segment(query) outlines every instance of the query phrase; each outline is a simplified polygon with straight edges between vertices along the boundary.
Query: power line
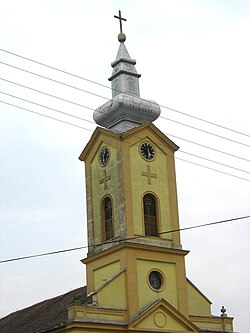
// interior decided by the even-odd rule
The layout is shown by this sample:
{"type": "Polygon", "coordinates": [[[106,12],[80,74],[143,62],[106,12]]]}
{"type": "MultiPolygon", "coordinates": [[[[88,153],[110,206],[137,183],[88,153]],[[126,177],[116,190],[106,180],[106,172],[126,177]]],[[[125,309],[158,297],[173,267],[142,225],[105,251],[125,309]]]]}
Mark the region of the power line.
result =
{"type": "Polygon", "coordinates": [[[226,172],[222,171],[206,166],[199,164],[194,162],[188,161],[184,159],[176,157],[176,159],[192,164],[198,166],[214,171],[227,175],[240,179],[247,181],[250,181],[250,180],[245,178],[234,175],[226,172]]]}
{"type": "MultiPolygon", "coordinates": [[[[17,99],[39,106],[53,111],[59,113],[76,118],[77,119],[85,121],[90,123],[95,124],[95,122],[81,117],[76,116],[72,114],[55,109],[48,106],[31,101],[14,95],[0,91],[0,93],[14,98],[17,99]]],[[[87,106],[86,108],[88,108],[87,106]]],[[[94,110],[93,108],[92,110],[94,110]]]]}
{"type": "MultiPolygon", "coordinates": [[[[0,91],[0,93],[2,93],[8,96],[27,102],[44,108],[51,110],[55,112],[69,116],[80,120],[88,122],[92,124],[95,124],[95,122],[89,120],[84,118],[73,115],[69,113],[58,110],[41,104],[16,96],[6,93],[0,91]]],[[[188,154],[188,155],[196,157],[213,163],[220,165],[239,171],[250,174],[250,172],[222,163],[204,157],[198,156],[198,155],[183,151],[184,150],[179,150],[180,153],[188,154]]],[[[35,113],[35,114],[42,115],[42,114],[23,108],[23,110],[35,113]]],[[[54,120],[56,120],[60,121],[59,119],[50,117],[54,120]]],[[[18,107],[14,105],[9,103],[10,106],[13,106],[18,107]]],[[[50,118],[49,115],[48,118],[50,118]]]]}
{"type": "MultiPolygon", "coordinates": [[[[84,80],[90,83],[91,83],[104,87],[108,89],[113,90],[120,92],[122,92],[116,89],[112,89],[111,87],[97,82],[83,77],[66,71],[43,63],[17,54],[0,48],[0,51],[10,54],[15,56],[29,61],[40,65],[60,72],[70,76],[84,80]]],[[[163,105],[158,104],[160,105],[160,106],[169,110],[192,118],[209,124],[215,126],[222,128],[226,130],[231,131],[244,136],[250,137],[250,135],[227,127],[195,116],[189,114],[163,105]]]]}
{"type": "Polygon", "coordinates": [[[51,78],[35,73],[18,67],[2,62],[0,62],[0,64],[4,64],[5,65],[25,72],[36,76],[42,78],[65,86],[71,88],[84,92],[88,94],[94,95],[94,96],[108,100],[110,99],[108,98],[95,93],[91,92],[87,90],[82,89],[78,87],[74,86],[68,84],[51,78]]]}
{"type": "Polygon", "coordinates": [[[250,160],[233,154],[216,149],[199,143],[189,140],[185,139],[175,135],[168,133],[164,133],[165,135],[182,140],[189,143],[199,146],[203,148],[209,149],[217,152],[223,154],[236,158],[249,162],[250,162],[250,160]]]}
{"type": "Polygon", "coordinates": [[[0,264],[3,263],[16,261],[28,259],[38,257],[47,256],[55,254],[63,253],[78,250],[83,249],[89,247],[87,246],[83,246],[79,247],[73,248],[61,250],[49,252],[38,254],[26,256],[15,258],[3,260],[0,261],[0,264]]]}
{"type": "MultiPolygon", "coordinates": [[[[31,255],[2,260],[1,259],[0,264],[10,262],[17,261],[39,257],[47,256],[57,254],[74,251],[88,248],[87,244],[86,246],[83,246],[66,249],[54,251],[38,254],[31,255]]],[[[246,216],[235,218],[223,220],[198,225],[171,230],[166,231],[158,233],[158,235],[166,234],[183,231],[199,228],[225,223],[232,222],[238,220],[240,220],[250,218],[250,214],[249,216],[246,216]]],[[[139,236],[131,237],[120,240],[114,240],[101,243],[98,244],[94,246],[89,246],[89,248],[95,248],[100,246],[104,244],[125,243],[130,240],[131,240],[148,237],[149,236],[143,235],[139,236]]]]}
{"type": "Polygon", "coordinates": [[[85,128],[81,126],[74,124],[61,120],[58,119],[53,117],[36,112],[19,106],[6,102],[2,101],[0,101],[0,102],[8,105],[14,107],[30,112],[34,114],[48,118],[53,120],[58,121],[62,123],[76,127],[89,131],[94,132],[91,129],[85,128]]]}
{"type": "MultiPolygon", "coordinates": [[[[100,95],[80,88],[75,86],[70,85],[66,83],[50,78],[43,75],[38,74],[9,64],[0,61],[0,65],[1,64],[17,69],[44,79],[69,87],[83,92],[89,94],[93,95],[97,97],[102,98],[106,100],[111,100],[108,98],[100,95]]],[[[226,140],[245,146],[250,147],[250,145],[234,140],[225,137],[202,129],[171,119],[163,116],[159,116],[162,118],[176,123],[180,125],[184,126],[203,132],[207,134],[215,136],[220,138],[226,140]]],[[[117,101],[113,100],[113,101],[118,103],[117,101]]]]}
{"type": "Polygon", "coordinates": [[[44,92],[41,91],[30,87],[28,87],[24,85],[16,83],[12,81],[6,79],[0,78],[0,80],[2,80],[12,84],[17,85],[30,90],[38,93],[43,94],[47,96],[52,97],[56,99],[62,100],[62,101],[70,103],[74,105],[88,109],[92,110],[94,109],[89,107],[78,103],[65,99],[51,94],[44,92]]]}
{"type": "MultiPolygon", "coordinates": [[[[195,145],[221,153],[232,157],[240,159],[245,161],[250,162],[250,160],[247,159],[233,154],[216,149],[202,144],[185,139],[174,135],[169,133],[165,133],[165,135],[166,135],[182,140],[195,145]]],[[[48,94],[44,92],[37,90],[35,90],[35,91],[55,98],[61,100],[74,104],[74,105],[82,107],[93,111],[94,109],[90,107],[61,98],[57,96],[48,94]]],[[[53,110],[57,112],[64,113],[70,115],[70,114],[45,106],[41,104],[36,103],[32,101],[24,99],[20,97],[9,94],[5,92],[0,92],[1,93],[21,100],[47,108],[53,110]]],[[[80,117],[78,118],[89,122],[90,121],[80,117]]],[[[33,88],[29,88],[28,86],[28,89],[34,90],[33,88]]]]}
{"type": "MultiPolygon", "coordinates": [[[[201,147],[215,151],[219,153],[227,155],[236,158],[249,162],[250,162],[250,160],[247,159],[243,157],[232,154],[204,145],[197,142],[191,141],[180,137],[169,133],[165,133],[165,135],[172,136],[170,137],[176,138],[201,147]]],[[[6,93],[7,92],[0,91],[3,94],[32,104],[40,106],[44,108],[67,115],[71,116],[72,117],[77,118],[81,120],[95,124],[94,122],[84,118],[75,116],[66,112],[60,111],[56,109],[28,100],[21,97],[6,93]]],[[[68,100],[62,99],[65,101],[76,104],[76,105],[93,111],[94,109],[85,105],[80,104],[72,102],[68,100]]],[[[53,97],[57,98],[61,98],[53,95],[52,94],[53,97]]],[[[52,118],[55,120],[57,119],[52,118]]]]}
{"type": "Polygon", "coordinates": [[[169,121],[174,122],[180,125],[185,126],[189,128],[196,129],[194,130],[200,131],[207,134],[212,135],[225,140],[235,143],[245,146],[250,147],[250,145],[244,143],[228,138],[225,137],[208,131],[192,126],[175,120],[165,117],[161,117],[169,121]]]}
{"type": "MultiPolygon", "coordinates": [[[[3,101],[0,100],[0,102],[10,106],[18,108],[28,112],[54,120],[69,125],[89,131],[93,132],[91,131],[93,130],[74,124],[70,123],[66,121],[60,120],[56,118],[36,112],[32,110],[22,107],[3,101]]],[[[247,181],[250,181],[248,179],[241,177],[228,173],[212,168],[202,165],[189,161],[176,157],[176,159],[177,159],[205,168],[224,174],[237,178],[247,181]]],[[[198,156],[191,153],[185,152],[187,154],[201,158],[217,164],[220,164],[225,166],[231,168],[244,172],[249,173],[249,172],[244,170],[235,168],[225,164],[220,163],[216,161],[211,160],[201,157],[198,156]]],[[[85,120],[86,119],[80,118],[81,120],[85,120]]],[[[60,112],[62,111],[55,110],[55,111],[60,112]]],[[[70,116],[72,115],[68,114],[66,114],[70,116]]],[[[67,113],[62,112],[65,114],[67,113]]]]}
{"type": "MultiPolygon", "coordinates": [[[[250,135],[247,134],[230,128],[213,122],[209,121],[193,115],[191,115],[187,113],[177,110],[173,108],[167,107],[159,104],[160,106],[169,110],[192,118],[209,124],[226,130],[242,135],[248,137],[250,137],[250,135]]],[[[164,118],[163,116],[160,117],[164,118]]]]}
{"type": "MultiPolygon", "coordinates": [[[[202,224],[193,226],[180,228],[166,231],[160,232],[156,234],[158,235],[167,234],[176,232],[194,229],[203,227],[210,226],[218,224],[226,223],[238,220],[247,219],[245,218],[250,218],[250,214],[249,216],[246,216],[235,218],[225,220],[217,221],[209,223],[202,224]]],[[[116,240],[106,241],[95,245],[89,248],[93,248],[108,244],[118,243],[125,242],[129,240],[131,240],[143,238],[148,237],[147,235],[139,235],[141,236],[136,236],[127,238],[122,240],[116,240]]]]}
{"type": "MultiPolygon", "coordinates": [[[[72,114],[65,112],[49,107],[42,104],[37,103],[20,97],[7,93],[0,91],[0,93],[1,93],[8,96],[36,105],[65,115],[73,117],[80,120],[85,121],[90,123],[95,124],[95,122],[89,120],[81,117],[76,116],[72,114]]],[[[208,161],[222,165],[233,169],[247,173],[249,173],[249,172],[244,170],[233,167],[216,161],[208,159],[205,158],[191,153],[186,152],[182,150],[179,150],[179,152],[194,156],[208,161]]],[[[242,159],[243,158],[230,154],[228,154],[228,155],[242,159]]],[[[228,153],[224,152],[222,152],[226,154],[228,153]]],[[[52,119],[56,120],[55,118],[52,119]]],[[[181,139],[184,140],[186,139],[181,139]]]]}
{"type": "MultiPolygon", "coordinates": [[[[205,133],[234,143],[248,147],[250,147],[250,145],[231,139],[211,132],[207,131],[201,129],[181,122],[177,121],[164,117],[162,117],[162,118],[176,123],[205,133]]],[[[23,88],[31,90],[58,99],[89,109],[89,107],[86,107],[80,104],[55,96],[51,94],[47,93],[41,91],[21,84],[2,78],[0,78],[0,79],[9,83],[23,87],[23,88]]],[[[27,72],[52,81],[66,86],[72,88],[79,90],[86,93],[108,100],[110,100],[111,99],[105,97],[88,91],[74,86],[69,85],[53,79],[40,75],[24,70],[27,72]]],[[[113,100],[114,102],[118,103],[120,103],[114,100],[113,100]]]]}
{"type": "Polygon", "coordinates": [[[194,226],[186,227],[179,229],[177,229],[172,231],[168,231],[159,233],[160,234],[164,234],[172,232],[181,231],[189,230],[203,227],[215,225],[219,224],[226,223],[234,221],[239,220],[250,218],[250,215],[249,215],[247,216],[246,216],[235,218],[225,220],[217,221],[209,223],[202,224],[194,226]]]}
{"type": "Polygon", "coordinates": [[[109,86],[99,83],[96,82],[89,79],[87,79],[83,77],[66,71],[49,65],[47,65],[41,62],[36,61],[31,59],[14,53],[0,48],[0,51],[10,54],[15,56],[29,61],[43,66],[60,72],[74,77],[77,78],[87,81],[87,82],[95,84],[106,88],[111,89],[109,86]]]}
{"type": "Polygon", "coordinates": [[[178,151],[181,153],[182,153],[202,159],[210,162],[215,163],[219,165],[223,166],[239,171],[249,174],[250,174],[250,172],[242,169],[238,168],[216,161],[200,156],[199,156],[195,154],[191,153],[181,150],[178,151]]]}

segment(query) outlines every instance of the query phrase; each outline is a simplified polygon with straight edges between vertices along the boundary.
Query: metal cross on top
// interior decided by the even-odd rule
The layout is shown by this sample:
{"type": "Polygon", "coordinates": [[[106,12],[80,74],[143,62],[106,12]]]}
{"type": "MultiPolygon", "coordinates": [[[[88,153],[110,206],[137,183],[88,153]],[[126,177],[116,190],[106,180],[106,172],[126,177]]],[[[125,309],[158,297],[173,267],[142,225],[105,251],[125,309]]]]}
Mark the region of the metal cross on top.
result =
{"type": "Polygon", "coordinates": [[[119,19],[120,27],[120,33],[122,33],[122,19],[124,21],[128,21],[126,19],[121,17],[121,12],[119,9],[119,16],[114,15],[115,18],[119,19]]]}

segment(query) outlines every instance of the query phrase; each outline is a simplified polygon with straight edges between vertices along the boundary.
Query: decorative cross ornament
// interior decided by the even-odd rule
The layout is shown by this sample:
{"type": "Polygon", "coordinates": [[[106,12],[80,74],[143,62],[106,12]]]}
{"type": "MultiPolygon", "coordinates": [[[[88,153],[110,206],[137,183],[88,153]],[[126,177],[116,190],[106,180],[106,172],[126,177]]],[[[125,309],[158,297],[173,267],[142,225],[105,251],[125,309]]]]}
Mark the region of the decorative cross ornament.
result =
{"type": "Polygon", "coordinates": [[[100,180],[100,184],[104,184],[104,190],[108,189],[107,188],[107,180],[108,182],[111,178],[110,174],[109,176],[107,176],[106,169],[104,169],[103,172],[103,179],[100,180]]]}
{"type": "Polygon", "coordinates": [[[120,27],[120,33],[124,33],[122,31],[122,19],[124,21],[128,21],[126,19],[121,17],[121,12],[119,9],[119,16],[114,15],[115,18],[119,19],[120,27]]]}
{"type": "Polygon", "coordinates": [[[151,165],[147,165],[147,171],[145,172],[141,172],[142,177],[143,176],[146,176],[148,179],[148,184],[151,185],[151,179],[153,178],[157,178],[157,174],[153,173],[151,173],[150,166],[151,165]]]}

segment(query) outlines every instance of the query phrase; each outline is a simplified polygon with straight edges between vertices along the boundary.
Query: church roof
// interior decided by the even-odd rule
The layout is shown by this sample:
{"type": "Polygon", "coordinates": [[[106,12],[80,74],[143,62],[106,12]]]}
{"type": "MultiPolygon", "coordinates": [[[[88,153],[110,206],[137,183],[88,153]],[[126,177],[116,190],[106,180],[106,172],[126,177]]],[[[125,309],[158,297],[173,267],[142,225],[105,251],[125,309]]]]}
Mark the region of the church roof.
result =
{"type": "MultiPolygon", "coordinates": [[[[77,306],[77,304],[82,305],[87,301],[87,290],[85,286],[73,290],[53,298],[42,301],[29,307],[12,313],[5,317],[0,319],[0,332],[3,333],[47,333],[57,328],[62,328],[66,326],[68,319],[68,307],[73,304],[77,306]]],[[[192,322],[197,320],[197,318],[203,318],[202,316],[192,316],[193,320],[188,319],[164,299],[157,299],[143,309],[124,325],[126,325],[133,330],[138,328],[141,332],[144,325],[144,321],[151,316],[151,317],[160,313],[164,313],[169,323],[174,320],[182,329],[184,331],[201,332],[215,333],[230,332],[219,328],[199,328],[192,322]]],[[[222,319],[219,317],[211,316],[214,318],[222,319]]],[[[203,317],[207,320],[207,316],[203,317]]],[[[152,327],[153,332],[155,328],[152,327]]],[[[233,318],[227,317],[229,319],[233,318]]],[[[174,329],[173,332],[177,330],[174,329]]]]}
{"type": "Polygon", "coordinates": [[[67,309],[70,304],[78,299],[83,299],[87,297],[86,287],[80,287],[64,294],[38,303],[29,307],[12,313],[5,317],[0,320],[0,333],[8,333],[12,332],[19,333],[36,333],[41,332],[45,330],[59,326],[63,326],[68,318],[68,313],[67,309]]]}

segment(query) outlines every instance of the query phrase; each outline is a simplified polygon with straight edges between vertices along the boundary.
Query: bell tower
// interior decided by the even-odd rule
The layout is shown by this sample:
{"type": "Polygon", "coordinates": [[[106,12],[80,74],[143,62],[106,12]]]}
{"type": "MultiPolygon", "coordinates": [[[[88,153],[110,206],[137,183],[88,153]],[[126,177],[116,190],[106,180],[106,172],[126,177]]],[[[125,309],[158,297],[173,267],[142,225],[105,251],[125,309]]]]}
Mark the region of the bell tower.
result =
{"type": "Polygon", "coordinates": [[[89,254],[97,253],[107,248],[113,247],[124,241],[143,244],[148,244],[170,248],[181,249],[179,232],[169,232],[179,229],[175,176],[174,153],[178,148],[175,144],[158,130],[152,123],[147,122],[124,133],[117,133],[97,127],[90,141],[80,156],[80,160],[84,160],[86,165],[86,179],[88,218],[88,234],[89,254]]]}
{"type": "MultiPolygon", "coordinates": [[[[156,102],[140,99],[139,90],[139,77],[134,66],[136,61],[130,58],[129,54],[124,44],[126,37],[121,28],[118,38],[120,45],[116,59],[112,64],[113,72],[111,78],[113,99],[94,111],[94,120],[104,128],[97,127],[90,140],[80,156],[80,160],[85,161],[86,175],[87,207],[88,221],[88,257],[83,261],[87,266],[87,280],[88,292],[96,297],[95,301],[99,306],[101,301],[97,296],[96,291],[100,287],[114,275],[119,274],[123,277],[124,298],[129,318],[150,302],[161,297],[166,297],[187,316],[188,312],[187,295],[182,286],[185,285],[185,275],[184,256],[188,253],[181,248],[179,231],[170,232],[179,228],[175,175],[174,152],[179,148],[151,123],[160,115],[160,108],[156,102]],[[170,289],[167,285],[174,287],[170,289]]],[[[119,11],[120,23],[122,19],[119,11]]]]}
{"type": "Polygon", "coordinates": [[[177,197],[174,153],[180,148],[158,129],[152,122],[160,116],[160,106],[153,101],[139,98],[139,76],[135,68],[136,61],[131,59],[125,45],[126,36],[122,31],[122,18],[119,10],[120,31],[118,38],[120,44],[116,59],[112,64],[113,72],[110,78],[112,89],[112,99],[96,109],[93,116],[96,123],[102,127],[97,127],[88,143],[78,158],[85,163],[88,241],[88,256],[81,261],[86,265],[88,299],[82,308],[71,308],[69,314],[74,319],[82,318],[86,321],[119,325],[121,330],[128,331],[138,329],[144,332],[201,332],[192,316],[202,314],[206,326],[211,316],[210,308],[211,302],[186,278],[185,265],[185,257],[189,252],[182,249],[180,238],[177,197]],[[77,313],[82,313],[79,318],[77,313]]]}
{"type": "MultiPolygon", "coordinates": [[[[168,299],[186,315],[188,314],[187,293],[183,288],[186,283],[184,256],[188,253],[181,248],[179,232],[169,232],[179,229],[175,176],[174,153],[178,148],[175,144],[164,135],[150,122],[146,122],[123,133],[118,133],[97,127],[88,144],[79,158],[85,161],[86,171],[86,180],[88,223],[88,242],[89,246],[88,257],[83,261],[87,266],[87,280],[88,292],[96,296],[95,291],[116,274],[121,274],[125,280],[121,284],[124,288],[124,299],[130,317],[153,300],[164,297],[168,299]]],[[[101,299],[94,299],[100,305],[101,299]]]]}

